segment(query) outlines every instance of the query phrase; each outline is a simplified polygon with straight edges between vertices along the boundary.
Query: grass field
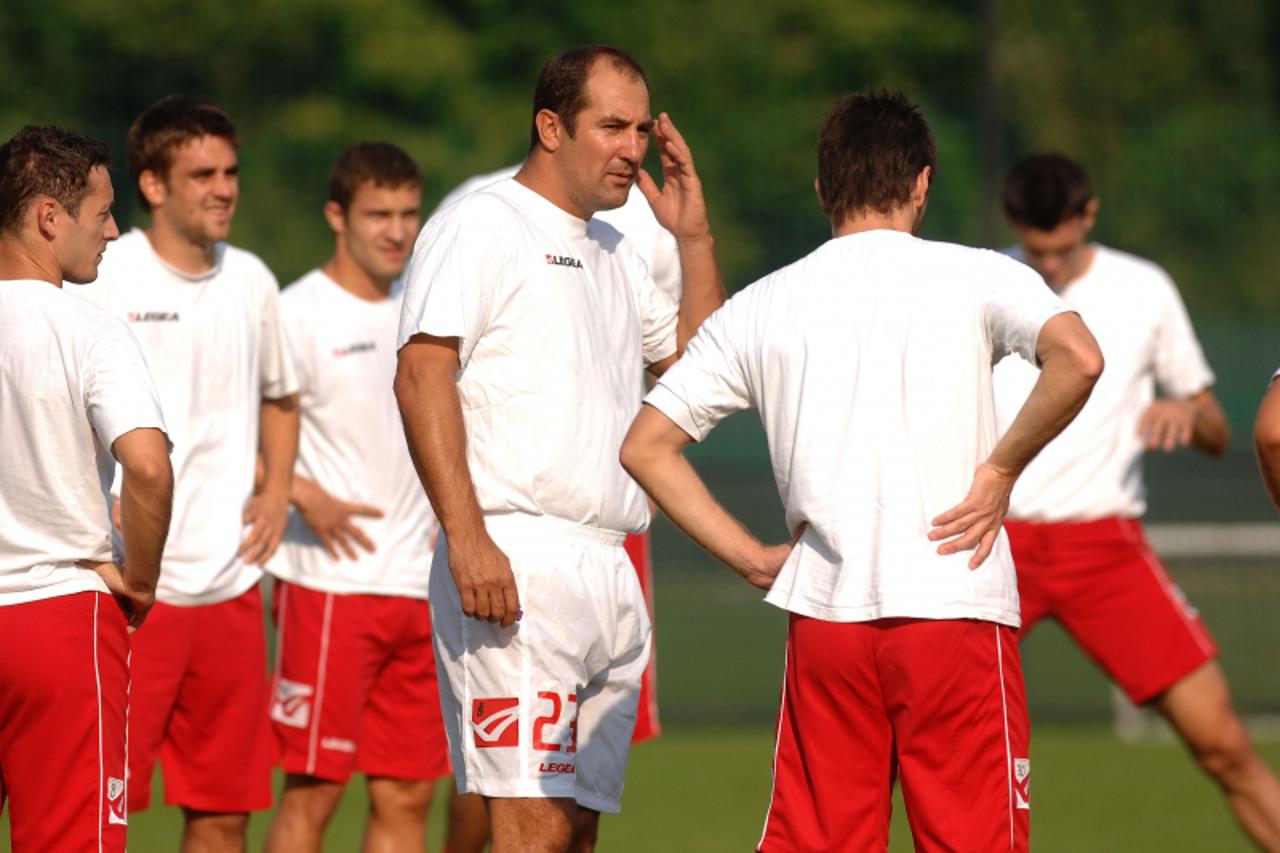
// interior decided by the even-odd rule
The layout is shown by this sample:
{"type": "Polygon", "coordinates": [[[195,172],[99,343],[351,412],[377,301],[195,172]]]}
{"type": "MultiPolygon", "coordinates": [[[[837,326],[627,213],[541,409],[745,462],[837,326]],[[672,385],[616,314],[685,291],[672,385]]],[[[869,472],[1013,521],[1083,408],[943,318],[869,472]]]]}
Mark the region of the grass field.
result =
{"type": "MultiPolygon", "coordinates": [[[[661,523],[656,530],[660,696],[666,733],[634,750],[623,814],[603,821],[602,851],[717,853],[752,849],[760,831],[768,797],[772,728],[782,664],[783,614],[761,603],[759,593],[716,568],[661,523]]],[[[1030,637],[1024,649],[1033,720],[1033,842],[1040,851],[1156,851],[1163,853],[1248,850],[1214,787],[1199,774],[1178,744],[1160,742],[1120,745],[1109,732],[1110,695],[1105,681],[1052,624],[1030,637]]],[[[1252,710],[1276,710],[1279,689],[1269,649],[1275,649],[1275,605],[1280,596],[1272,565],[1259,561],[1226,566],[1204,561],[1173,566],[1189,595],[1200,605],[1224,648],[1224,661],[1244,704],[1252,710]]],[[[175,850],[181,818],[174,809],[157,808],[131,816],[131,850],[144,852],[175,850]]],[[[360,784],[352,785],[330,829],[328,851],[358,850],[365,802],[360,784]]],[[[898,804],[891,851],[911,850],[909,832],[898,804]]],[[[259,850],[268,819],[260,814],[251,823],[251,849],[259,850]]],[[[439,850],[442,818],[437,810],[429,831],[433,851],[439,850]]],[[[1263,744],[1263,753],[1273,766],[1280,766],[1280,744],[1263,744]]]]}

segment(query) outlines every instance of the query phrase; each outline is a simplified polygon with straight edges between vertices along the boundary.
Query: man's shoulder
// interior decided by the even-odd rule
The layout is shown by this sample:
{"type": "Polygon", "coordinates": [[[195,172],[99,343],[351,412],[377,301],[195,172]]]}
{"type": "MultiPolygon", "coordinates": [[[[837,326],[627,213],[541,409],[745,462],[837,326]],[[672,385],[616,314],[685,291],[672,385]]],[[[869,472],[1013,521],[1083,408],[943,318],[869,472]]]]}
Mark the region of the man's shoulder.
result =
{"type": "Polygon", "coordinates": [[[1101,277],[1107,277],[1126,282],[1133,286],[1145,286],[1160,289],[1175,288],[1172,278],[1164,268],[1152,260],[1124,251],[1099,244],[1095,244],[1095,272],[1101,277]]]}
{"type": "Polygon", "coordinates": [[[280,297],[281,305],[296,309],[301,309],[313,304],[324,295],[327,289],[333,285],[321,269],[317,268],[311,270],[282,288],[280,297]]]}
{"type": "Polygon", "coordinates": [[[222,275],[267,280],[275,287],[277,283],[275,277],[266,263],[256,254],[251,251],[226,243],[218,244],[217,250],[221,256],[219,260],[222,275]]]}

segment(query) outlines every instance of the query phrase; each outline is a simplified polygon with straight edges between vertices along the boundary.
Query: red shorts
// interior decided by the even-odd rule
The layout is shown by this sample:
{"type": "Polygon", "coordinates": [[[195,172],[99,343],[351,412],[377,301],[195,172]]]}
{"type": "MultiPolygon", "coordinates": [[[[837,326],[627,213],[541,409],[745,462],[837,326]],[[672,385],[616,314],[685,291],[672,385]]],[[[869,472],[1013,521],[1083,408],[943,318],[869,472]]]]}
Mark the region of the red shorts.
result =
{"type": "Polygon", "coordinates": [[[657,697],[656,654],[656,625],[654,617],[653,581],[650,532],[628,535],[623,543],[626,552],[636,570],[648,609],[652,628],[650,652],[648,663],[642,676],[637,719],[631,742],[636,743],[655,737],[661,733],[657,697]]]}
{"type": "Polygon", "coordinates": [[[1017,570],[1022,618],[1022,637],[1045,616],[1056,618],[1079,645],[1138,705],[1150,701],[1217,654],[1216,644],[1203,623],[1145,540],[1139,521],[1114,517],[1081,523],[1038,523],[1005,521],[1017,570]]]}
{"type": "Polygon", "coordinates": [[[833,623],[792,614],[789,623],[782,705],[779,716],[771,801],[758,851],[866,851],[887,849],[894,776],[899,774],[916,850],[1021,851],[1028,849],[1030,795],[1029,726],[1015,630],[986,621],[891,619],[860,623],[833,623]]]}
{"type": "Polygon", "coordinates": [[[450,774],[449,751],[442,719],[427,601],[399,596],[328,593],[278,581],[273,605],[278,631],[271,717],[286,772],[345,783],[356,769],[370,776],[429,781],[450,774]]]}
{"type": "Polygon", "coordinates": [[[126,758],[125,722],[128,691],[128,642],[125,620],[117,603],[108,594],[85,592],[0,607],[0,767],[0,809],[8,797],[12,849],[38,851],[69,850],[124,851],[126,843],[127,803],[124,795],[126,758]]]}
{"type": "Polygon", "coordinates": [[[165,803],[204,812],[242,813],[271,807],[272,742],[267,719],[267,684],[264,615],[260,589],[256,586],[236,598],[215,604],[190,607],[156,604],[142,628],[133,637],[131,708],[129,726],[129,809],[143,810],[150,802],[152,772],[157,755],[164,771],[165,803]]]}

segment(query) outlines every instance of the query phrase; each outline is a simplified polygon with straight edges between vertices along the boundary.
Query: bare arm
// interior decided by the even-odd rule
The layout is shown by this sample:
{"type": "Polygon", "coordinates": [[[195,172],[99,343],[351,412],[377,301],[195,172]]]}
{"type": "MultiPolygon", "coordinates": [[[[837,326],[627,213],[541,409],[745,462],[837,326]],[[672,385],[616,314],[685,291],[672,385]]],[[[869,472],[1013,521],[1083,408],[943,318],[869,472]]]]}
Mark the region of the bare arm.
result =
{"type": "Polygon", "coordinates": [[[240,550],[240,555],[250,562],[264,564],[273,555],[281,540],[286,526],[292,475],[297,453],[300,415],[297,394],[275,399],[263,398],[260,415],[260,444],[263,475],[261,488],[251,499],[244,512],[244,523],[251,525],[240,550]]]}
{"type": "Polygon", "coordinates": [[[1161,450],[1168,452],[1189,445],[1213,457],[1219,457],[1226,451],[1230,438],[1230,427],[1225,414],[1211,388],[1186,398],[1163,398],[1153,401],[1141,418],[1138,429],[1145,441],[1147,450],[1161,450]]]}
{"type": "Polygon", "coordinates": [[[1274,504],[1280,509],[1280,382],[1273,382],[1260,406],[1255,423],[1253,436],[1260,470],[1264,484],[1274,504]]]}
{"type": "Polygon", "coordinates": [[[694,166],[691,150],[666,113],[662,113],[653,125],[663,168],[663,186],[660,191],[648,173],[641,169],[637,182],[659,222],[677,238],[683,286],[677,325],[677,354],[650,366],[650,373],[661,375],[682,352],[703,321],[725,301],[725,293],[717,262],[701,183],[694,166]]]}
{"type": "Polygon", "coordinates": [[[1044,323],[1037,340],[1037,356],[1041,364],[1040,376],[1030,395],[1006,433],[976,473],[970,491],[963,502],[934,519],[929,539],[936,541],[945,540],[937,549],[940,555],[976,548],[968,567],[975,570],[989,555],[1008,509],[1009,496],[1018,477],[1033,458],[1074,419],[1084,405],[1103,368],[1103,358],[1094,338],[1076,313],[1062,313],[1044,323]]]}
{"type": "Polygon", "coordinates": [[[162,554],[169,527],[173,495],[173,476],[165,434],[157,429],[140,427],[117,438],[110,449],[122,467],[121,495],[119,500],[122,536],[124,541],[124,563],[123,567],[110,563],[91,564],[125,607],[130,629],[136,630],[143,622],[153,604],[160,571],[162,554]]]}
{"type": "Polygon", "coordinates": [[[519,598],[509,560],[487,534],[467,464],[464,426],[456,383],[459,362],[457,338],[441,338],[418,333],[400,350],[394,389],[403,420],[411,457],[448,541],[450,567],[465,615],[509,626],[520,616],[519,598]]]}
{"type": "Polygon", "coordinates": [[[713,497],[682,452],[692,440],[684,431],[655,407],[644,405],[623,443],[620,458],[622,465],[676,525],[701,546],[756,587],[769,589],[804,528],[797,529],[791,541],[782,545],[766,546],[757,539],[713,497]]]}

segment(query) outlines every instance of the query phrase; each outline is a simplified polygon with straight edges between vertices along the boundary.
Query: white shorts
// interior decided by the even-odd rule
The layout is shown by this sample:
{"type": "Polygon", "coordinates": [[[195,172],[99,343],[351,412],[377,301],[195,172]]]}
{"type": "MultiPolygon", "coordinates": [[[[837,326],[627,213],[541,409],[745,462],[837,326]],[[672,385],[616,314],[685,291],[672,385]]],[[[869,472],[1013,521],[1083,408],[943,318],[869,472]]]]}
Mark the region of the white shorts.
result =
{"type": "Polygon", "coordinates": [[[442,535],[435,553],[430,582],[430,601],[443,714],[459,791],[495,797],[573,798],[583,808],[618,813],[642,675],[649,657],[651,628],[644,597],[623,545],[623,534],[522,514],[487,516],[488,533],[511,561],[523,617],[509,628],[464,616],[448,562],[448,543],[442,535]]]}

